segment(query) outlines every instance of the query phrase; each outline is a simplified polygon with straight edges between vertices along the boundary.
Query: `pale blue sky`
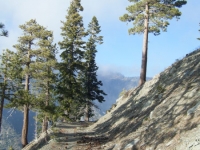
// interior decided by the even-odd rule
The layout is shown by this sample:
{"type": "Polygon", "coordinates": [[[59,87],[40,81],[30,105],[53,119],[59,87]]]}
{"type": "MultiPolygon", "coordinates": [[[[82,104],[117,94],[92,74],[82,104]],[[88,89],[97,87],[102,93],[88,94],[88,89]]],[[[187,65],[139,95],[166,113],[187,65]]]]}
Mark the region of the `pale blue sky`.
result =
{"type": "MultiPolygon", "coordinates": [[[[123,15],[126,11],[126,7],[131,4],[128,0],[82,0],[82,5],[85,11],[81,13],[83,17],[85,26],[86,27],[94,15],[98,18],[102,31],[100,35],[104,36],[104,44],[99,46],[98,47],[98,51],[96,61],[100,71],[104,73],[111,71],[114,72],[119,72],[126,76],[132,77],[133,76],[139,76],[140,72],[143,35],[128,35],[128,28],[131,27],[131,23],[128,24],[120,21],[119,17],[123,15]]],[[[152,77],[162,71],[178,59],[182,58],[188,53],[194,50],[200,46],[200,41],[196,40],[200,35],[199,29],[200,17],[200,4],[199,0],[188,0],[188,4],[184,6],[180,9],[182,13],[181,19],[177,21],[174,19],[170,21],[170,25],[167,32],[161,32],[160,36],[149,35],[149,46],[148,61],[147,76],[152,77]]],[[[17,43],[17,37],[21,36],[21,31],[18,26],[32,19],[36,19],[38,23],[46,27],[50,30],[54,31],[55,43],[63,39],[60,35],[61,20],[65,21],[66,11],[70,4],[70,0],[5,0],[0,0],[1,11],[0,16],[0,22],[3,22],[9,32],[9,38],[0,37],[0,53],[4,49],[8,48],[14,50],[11,46],[17,43]]]]}

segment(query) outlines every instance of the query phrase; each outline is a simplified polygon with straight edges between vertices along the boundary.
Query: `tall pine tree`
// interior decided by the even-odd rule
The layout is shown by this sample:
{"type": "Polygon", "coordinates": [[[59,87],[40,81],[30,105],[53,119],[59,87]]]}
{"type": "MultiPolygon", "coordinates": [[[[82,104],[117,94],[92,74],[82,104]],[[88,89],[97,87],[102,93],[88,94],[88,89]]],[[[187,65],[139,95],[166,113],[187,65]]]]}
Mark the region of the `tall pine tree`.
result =
{"type": "MultiPolygon", "coordinates": [[[[24,77],[24,90],[20,90],[16,93],[14,98],[13,98],[11,103],[10,106],[14,105],[17,106],[23,106],[23,110],[24,116],[22,131],[22,139],[21,137],[22,145],[23,147],[27,145],[28,144],[27,137],[28,131],[29,111],[31,106],[33,106],[37,105],[36,97],[32,91],[31,93],[31,85],[34,80],[34,78],[36,67],[40,67],[41,66],[35,64],[35,62],[40,54],[44,51],[41,50],[44,50],[40,47],[40,43],[42,39],[43,40],[48,32],[49,31],[45,31],[45,28],[37,23],[36,20],[31,19],[28,23],[27,21],[24,25],[20,25],[20,27],[23,31],[23,35],[18,39],[18,44],[14,45],[14,48],[16,48],[17,52],[16,52],[18,56],[20,56],[21,61],[19,65],[22,69],[22,73],[21,76],[24,77]]],[[[49,41],[44,41],[47,42],[49,41]]]]}
{"type": "Polygon", "coordinates": [[[73,110],[69,108],[71,108],[75,107],[75,105],[79,103],[81,99],[81,94],[80,88],[81,90],[81,86],[77,81],[77,75],[83,68],[82,61],[84,53],[85,42],[83,40],[83,36],[84,38],[87,34],[84,28],[82,17],[78,12],[83,11],[83,7],[81,5],[81,1],[79,0],[72,0],[72,1],[69,8],[67,12],[66,21],[61,23],[63,23],[61,37],[62,35],[63,39],[60,43],[59,41],[60,48],[62,52],[60,56],[62,61],[59,64],[59,72],[60,70],[59,78],[59,82],[57,88],[57,90],[59,95],[60,109],[60,113],[64,116],[69,117],[70,113],[73,110]]]}
{"type": "Polygon", "coordinates": [[[134,4],[129,6],[125,9],[128,11],[128,14],[124,14],[120,19],[121,21],[128,22],[133,22],[133,28],[129,28],[129,34],[136,34],[136,33],[140,34],[144,34],[143,44],[142,57],[142,62],[140,76],[140,80],[139,85],[142,85],[146,80],[147,64],[147,60],[148,40],[148,34],[150,33],[154,33],[154,35],[158,35],[160,34],[160,30],[165,31],[166,31],[169,24],[167,20],[171,19],[175,17],[178,19],[181,15],[181,13],[178,8],[183,7],[181,6],[187,3],[187,1],[185,0],[128,0],[134,4]]]}
{"type": "Polygon", "coordinates": [[[42,122],[42,132],[47,132],[47,126],[48,118],[54,111],[55,106],[55,102],[53,92],[54,94],[53,90],[55,86],[56,79],[56,75],[55,71],[57,62],[56,59],[56,55],[57,51],[56,46],[53,42],[53,34],[52,32],[45,29],[44,28],[39,36],[40,39],[38,43],[39,48],[36,52],[36,56],[35,54],[36,59],[32,67],[34,71],[32,75],[34,78],[33,90],[37,96],[38,97],[38,101],[35,109],[39,109],[40,115],[44,116],[43,117],[42,122]]]}
{"type": "Polygon", "coordinates": [[[17,65],[19,61],[19,57],[13,52],[7,49],[5,52],[4,50],[2,54],[0,57],[1,62],[0,73],[0,89],[1,87],[0,94],[0,134],[1,132],[1,127],[2,123],[3,111],[4,103],[5,99],[10,100],[11,94],[13,93],[20,88],[18,85],[20,79],[19,73],[20,75],[21,68],[17,65]]]}
{"type": "Polygon", "coordinates": [[[86,44],[86,51],[84,57],[85,62],[84,63],[85,68],[82,73],[81,71],[80,73],[81,75],[80,76],[82,80],[83,89],[82,90],[84,96],[83,97],[85,101],[85,107],[84,105],[85,111],[84,115],[85,121],[89,121],[89,118],[92,117],[93,113],[92,112],[92,106],[94,106],[93,100],[98,100],[96,101],[101,102],[105,101],[104,99],[104,95],[106,95],[100,88],[101,85],[102,87],[102,82],[97,79],[97,72],[98,68],[95,61],[97,49],[96,48],[96,44],[102,44],[103,42],[103,37],[97,35],[101,32],[100,27],[97,18],[94,16],[88,26],[88,32],[90,37],[89,38],[87,43],[86,44]]]}

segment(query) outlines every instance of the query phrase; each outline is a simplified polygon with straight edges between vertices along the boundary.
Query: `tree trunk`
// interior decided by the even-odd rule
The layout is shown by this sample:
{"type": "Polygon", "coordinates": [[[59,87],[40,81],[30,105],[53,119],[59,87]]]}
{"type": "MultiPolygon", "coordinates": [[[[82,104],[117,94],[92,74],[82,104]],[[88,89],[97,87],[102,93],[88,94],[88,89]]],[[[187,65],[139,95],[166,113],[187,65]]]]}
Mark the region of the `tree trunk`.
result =
{"type": "MultiPolygon", "coordinates": [[[[29,115],[29,106],[30,105],[26,104],[24,106],[24,118],[23,122],[22,135],[21,139],[22,145],[22,147],[25,147],[28,143],[27,137],[28,133],[28,129],[29,115]]],[[[27,73],[25,77],[25,91],[28,91],[29,93],[29,86],[30,80],[29,73],[27,73]]],[[[30,54],[29,50],[27,56],[28,58],[29,60],[30,58],[30,54]]],[[[28,71],[29,69],[29,63],[28,61],[27,65],[28,71]]],[[[31,48],[31,42],[29,45],[29,49],[31,48]]]]}
{"type": "Polygon", "coordinates": [[[3,111],[4,99],[4,95],[2,94],[0,108],[0,134],[1,132],[1,127],[2,123],[3,111]]]}
{"type": "MultiPolygon", "coordinates": [[[[43,119],[42,132],[46,132],[47,134],[48,124],[48,119],[46,113],[43,119]]],[[[49,104],[49,81],[47,81],[47,88],[46,97],[45,106],[48,106],[49,104]]]]}
{"type": "Polygon", "coordinates": [[[88,68],[89,70],[90,65],[88,62],[87,66],[87,68],[88,66],[86,75],[87,79],[87,95],[86,99],[87,101],[85,111],[84,118],[85,122],[89,122],[89,94],[90,96],[89,92],[90,94],[89,84],[89,80],[90,80],[89,76],[90,74],[88,68]]]}
{"type": "Polygon", "coordinates": [[[146,82],[146,77],[147,65],[147,61],[148,45],[148,34],[149,18],[149,7],[147,2],[146,4],[146,12],[144,24],[145,29],[144,30],[143,46],[142,55],[142,62],[140,76],[139,86],[140,86],[146,82]]]}
{"type": "Polygon", "coordinates": [[[25,147],[28,143],[27,137],[28,133],[28,129],[29,115],[29,109],[28,105],[24,105],[24,117],[23,124],[22,133],[22,137],[21,141],[22,143],[22,147],[25,147]]]}
{"type": "Polygon", "coordinates": [[[5,79],[6,80],[4,76],[4,79],[2,90],[1,102],[0,107],[0,134],[1,132],[1,127],[2,123],[3,111],[4,102],[5,92],[5,86],[6,82],[5,79]]]}
{"type": "Polygon", "coordinates": [[[85,122],[89,122],[89,108],[88,104],[86,104],[85,113],[84,112],[85,116],[84,114],[84,120],[85,122]]]}
{"type": "Polygon", "coordinates": [[[42,132],[46,132],[47,133],[48,124],[48,120],[46,114],[43,119],[42,128],[42,132]]]}

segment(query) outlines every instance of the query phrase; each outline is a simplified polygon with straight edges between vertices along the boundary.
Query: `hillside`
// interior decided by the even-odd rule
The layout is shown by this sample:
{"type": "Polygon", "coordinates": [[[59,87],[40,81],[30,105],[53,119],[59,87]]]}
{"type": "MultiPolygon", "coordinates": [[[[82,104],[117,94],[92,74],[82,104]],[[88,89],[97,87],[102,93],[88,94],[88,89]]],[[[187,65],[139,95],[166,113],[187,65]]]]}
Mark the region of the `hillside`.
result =
{"type": "Polygon", "coordinates": [[[93,130],[97,133],[109,136],[110,141],[107,142],[105,149],[128,149],[128,147],[132,147],[134,149],[144,149],[148,150],[161,149],[176,149],[181,150],[186,149],[200,149],[200,138],[199,134],[200,130],[200,100],[200,50],[196,50],[188,55],[183,59],[176,62],[165,70],[146,83],[142,86],[129,91],[122,97],[118,101],[115,108],[113,108],[110,112],[98,120],[98,122],[89,128],[89,130],[93,130]]]}
{"type": "MultiPolygon", "coordinates": [[[[176,62],[142,86],[130,90],[117,100],[116,105],[107,114],[102,117],[94,124],[79,132],[84,134],[81,138],[80,136],[81,142],[77,141],[77,146],[82,146],[81,150],[89,148],[94,150],[98,142],[100,149],[113,150],[175,150],[173,149],[180,150],[200,150],[200,80],[200,50],[195,51],[186,55],[186,57],[176,62]]],[[[68,145],[67,140],[62,143],[57,142],[61,145],[63,144],[68,145]]],[[[65,136],[71,136],[66,133],[65,136]]],[[[70,150],[74,148],[66,148],[70,150]]]]}

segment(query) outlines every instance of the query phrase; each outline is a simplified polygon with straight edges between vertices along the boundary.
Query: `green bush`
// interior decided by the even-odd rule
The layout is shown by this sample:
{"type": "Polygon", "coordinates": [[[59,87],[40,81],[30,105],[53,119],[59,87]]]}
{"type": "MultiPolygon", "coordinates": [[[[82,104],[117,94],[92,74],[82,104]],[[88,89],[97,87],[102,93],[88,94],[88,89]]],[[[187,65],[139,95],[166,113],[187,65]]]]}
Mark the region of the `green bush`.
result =
{"type": "Polygon", "coordinates": [[[10,150],[14,150],[12,146],[11,146],[7,149],[10,150]]]}
{"type": "Polygon", "coordinates": [[[163,87],[160,85],[159,84],[156,88],[158,93],[161,94],[159,93],[164,93],[165,91],[164,87],[163,87]]]}
{"type": "Polygon", "coordinates": [[[123,89],[119,95],[119,97],[123,96],[127,91],[128,90],[123,89]]]}

